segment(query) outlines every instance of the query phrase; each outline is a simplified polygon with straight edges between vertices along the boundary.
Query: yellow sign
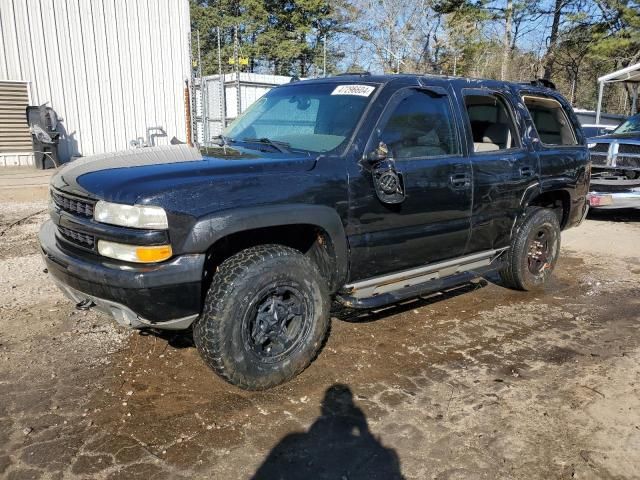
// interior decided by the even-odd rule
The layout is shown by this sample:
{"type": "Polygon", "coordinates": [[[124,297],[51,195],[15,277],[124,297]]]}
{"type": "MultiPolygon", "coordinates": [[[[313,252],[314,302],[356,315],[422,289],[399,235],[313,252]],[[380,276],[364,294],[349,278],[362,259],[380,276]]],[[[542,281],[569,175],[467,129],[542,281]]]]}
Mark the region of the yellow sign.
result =
{"type": "MultiPolygon", "coordinates": [[[[240,57],[239,60],[239,65],[247,66],[249,65],[249,61],[248,57],[240,57]]],[[[233,58],[229,58],[228,62],[230,65],[234,65],[235,63],[235,59],[233,58]]]]}

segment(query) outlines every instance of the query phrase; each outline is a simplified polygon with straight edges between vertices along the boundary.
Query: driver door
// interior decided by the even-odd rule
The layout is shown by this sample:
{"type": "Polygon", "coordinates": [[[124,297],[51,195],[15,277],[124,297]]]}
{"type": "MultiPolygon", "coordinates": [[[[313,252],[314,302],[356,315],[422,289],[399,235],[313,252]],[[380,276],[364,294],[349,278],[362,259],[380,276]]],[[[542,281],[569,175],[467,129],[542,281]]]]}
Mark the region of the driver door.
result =
{"type": "Polygon", "coordinates": [[[463,155],[456,113],[448,91],[440,87],[408,88],[398,91],[389,101],[366,147],[364,157],[349,174],[349,213],[351,261],[351,280],[359,280],[457,257],[464,253],[469,236],[472,201],[472,173],[470,159],[463,155]]]}

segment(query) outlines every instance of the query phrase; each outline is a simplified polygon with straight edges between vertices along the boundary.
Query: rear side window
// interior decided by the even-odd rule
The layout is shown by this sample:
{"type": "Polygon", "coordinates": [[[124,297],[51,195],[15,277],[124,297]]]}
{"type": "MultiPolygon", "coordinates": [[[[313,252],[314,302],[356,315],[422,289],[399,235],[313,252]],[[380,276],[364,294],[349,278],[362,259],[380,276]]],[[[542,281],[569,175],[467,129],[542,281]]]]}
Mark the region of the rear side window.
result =
{"type": "Polygon", "coordinates": [[[465,105],[469,119],[473,139],[474,151],[479,153],[517,148],[520,146],[518,139],[517,130],[505,102],[498,95],[475,95],[471,94],[465,96],[465,105]]]}
{"type": "Polygon", "coordinates": [[[449,101],[446,96],[438,96],[422,91],[414,91],[403,99],[394,109],[382,131],[380,140],[385,143],[396,159],[403,159],[433,157],[459,154],[459,148],[449,101]]]}
{"type": "Polygon", "coordinates": [[[540,139],[543,144],[550,145],[577,145],[577,140],[576,135],[565,111],[560,103],[552,98],[528,95],[523,97],[526,106],[531,116],[540,139]]]}

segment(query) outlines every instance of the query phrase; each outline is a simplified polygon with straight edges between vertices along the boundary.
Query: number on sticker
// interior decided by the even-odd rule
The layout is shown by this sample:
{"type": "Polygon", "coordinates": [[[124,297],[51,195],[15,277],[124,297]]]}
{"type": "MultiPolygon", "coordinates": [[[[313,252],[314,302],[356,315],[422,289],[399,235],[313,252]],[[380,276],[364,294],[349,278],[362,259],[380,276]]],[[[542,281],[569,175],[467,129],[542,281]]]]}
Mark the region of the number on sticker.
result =
{"type": "Polygon", "coordinates": [[[367,97],[374,91],[375,87],[368,85],[359,85],[340,85],[335,88],[331,94],[332,95],[350,95],[363,96],[367,97]]]}

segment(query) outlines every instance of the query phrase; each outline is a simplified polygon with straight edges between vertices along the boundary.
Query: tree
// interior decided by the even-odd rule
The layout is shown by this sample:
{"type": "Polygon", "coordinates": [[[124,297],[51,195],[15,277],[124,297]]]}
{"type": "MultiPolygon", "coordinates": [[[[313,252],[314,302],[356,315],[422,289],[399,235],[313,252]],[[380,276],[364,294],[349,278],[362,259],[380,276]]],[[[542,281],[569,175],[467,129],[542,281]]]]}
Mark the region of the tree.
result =
{"type": "Polygon", "coordinates": [[[553,18],[549,41],[549,45],[544,66],[544,71],[543,78],[547,80],[551,80],[555,61],[556,47],[557,45],[563,6],[566,4],[565,0],[554,0],[553,18]]]}
{"type": "MultiPolygon", "coordinates": [[[[221,47],[224,69],[229,70],[228,59],[233,57],[234,31],[237,27],[241,57],[249,57],[249,71],[267,71],[277,74],[306,76],[320,71],[324,59],[323,43],[344,30],[344,21],[339,3],[321,0],[191,0],[192,30],[200,32],[204,74],[217,72],[217,27],[222,30],[221,47]]],[[[335,65],[341,56],[340,52],[330,47],[327,52],[328,66],[335,65]]]]}

